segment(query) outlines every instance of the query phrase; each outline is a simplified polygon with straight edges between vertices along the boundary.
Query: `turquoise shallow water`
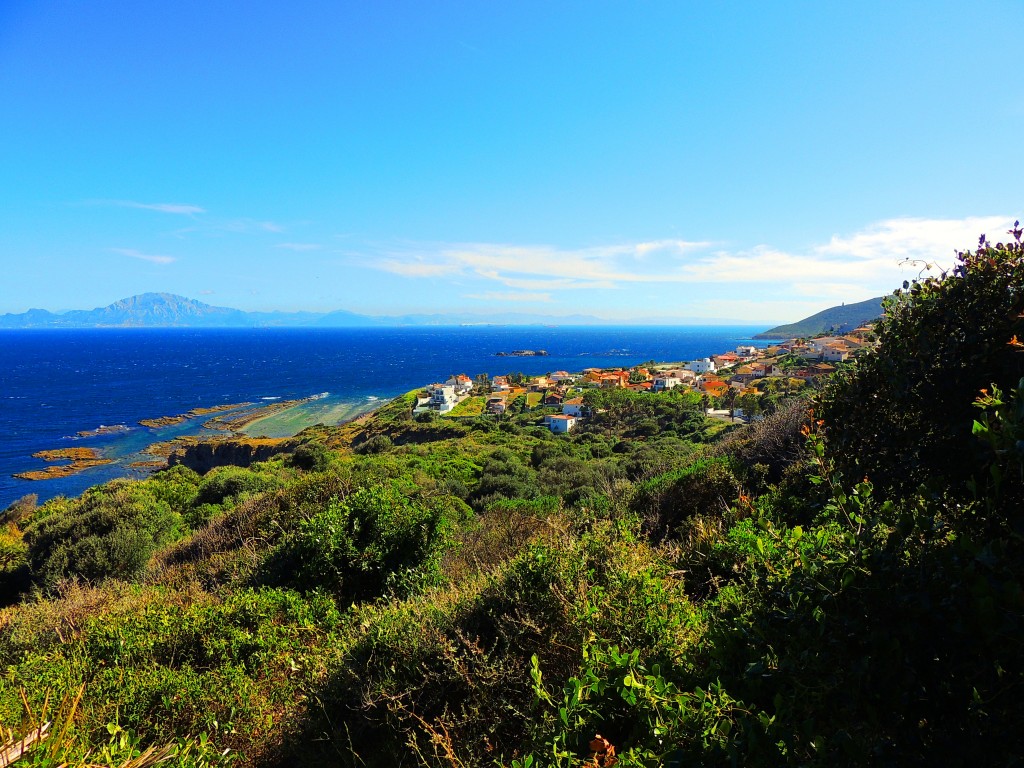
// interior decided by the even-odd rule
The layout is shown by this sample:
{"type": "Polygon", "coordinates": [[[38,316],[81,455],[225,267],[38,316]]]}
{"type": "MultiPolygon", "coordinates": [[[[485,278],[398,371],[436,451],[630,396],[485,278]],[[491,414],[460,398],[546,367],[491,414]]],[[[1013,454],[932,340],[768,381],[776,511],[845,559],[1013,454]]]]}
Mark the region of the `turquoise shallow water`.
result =
{"type": "Polygon", "coordinates": [[[517,371],[532,374],[589,367],[625,366],[652,359],[660,361],[689,360],[732,349],[764,326],[612,327],[477,327],[350,329],[131,329],[0,331],[0,508],[29,492],[46,499],[59,494],[76,494],[99,481],[143,471],[127,467],[149,443],[199,431],[204,418],[156,431],[136,425],[140,419],[179,414],[194,408],[245,402],[274,402],[268,398],[299,399],[326,392],[330,395],[307,405],[309,415],[342,413],[384,401],[421,385],[458,373],[495,375],[517,371]],[[12,473],[42,468],[45,463],[30,456],[35,451],[80,445],[95,447],[116,462],[70,478],[33,482],[12,478],[12,473]],[[131,427],[126,433],[72,440],[76,432],[116,423],[131,427]],[[497,357],[495,353],[519,349],[546,349],[549,357],[497,357]]]}

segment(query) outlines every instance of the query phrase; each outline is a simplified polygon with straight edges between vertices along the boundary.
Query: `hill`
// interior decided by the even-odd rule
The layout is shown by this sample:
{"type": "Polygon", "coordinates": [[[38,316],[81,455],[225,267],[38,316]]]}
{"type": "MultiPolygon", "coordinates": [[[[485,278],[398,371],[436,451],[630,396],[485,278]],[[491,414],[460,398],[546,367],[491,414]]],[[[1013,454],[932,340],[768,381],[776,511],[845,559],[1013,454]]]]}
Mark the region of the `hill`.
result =
{"type": "Polygon", "coordinates": [[[22,314],[7,314],[0,316],[0,328],[84,328],[107,327],[244,327],[251,324],[246,313],[238,310],[213,306],[183,297],[165,293],[146,293],[116,301],[108,306],[87,310],[73,310],[60,314],[34,308],[22,314]]]}
{"type": "Polygon", "coordinates": [[[852,304],[845,304],[827,309],[795,323],[778,326],[756,335],[755,339],[783,339],[808,337],[831,332],[840,333],[849,331],[868,322],[878,319],[882,314],[882,297],[879,297],[852,304]]]}

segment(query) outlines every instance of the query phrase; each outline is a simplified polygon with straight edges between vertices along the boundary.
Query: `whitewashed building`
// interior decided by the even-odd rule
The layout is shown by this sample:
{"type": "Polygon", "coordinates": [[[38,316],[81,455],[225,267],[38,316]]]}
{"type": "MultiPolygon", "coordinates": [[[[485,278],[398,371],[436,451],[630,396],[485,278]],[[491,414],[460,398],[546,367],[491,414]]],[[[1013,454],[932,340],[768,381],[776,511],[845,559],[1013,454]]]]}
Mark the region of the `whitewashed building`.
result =
{"type": "Polygon", "coordinates": [[[703,358],[705,359],[692,361],[687,364],[686,368],[694,372],[699,375],[705,373],[714,372],[717,370],[715,362],[709,358],[703,358]]]}
{"type": "Polygon", "coordinates": [[[563,401],[562,406],[562,414],[575,417],[582,417],[584,408],[583,397],[577,397],[563,401]]]}
{"type": "Polygon", "coordinates": [[[429,407],[442,413],[452,410],[458,402],[455,393],[455,387],[445,384],[436,384],[432,386],[429,407]]]}
{"type": "Polygon", "coordinates": [[[652,389],[654,391],[663,391],[672,389],[681,385],[682,383],[680,378],[668,376],[661,376],[654,379],[652,389]]]}
{"type": "Polygon", "coordinates": [[[578,418],[570,415],[560,414],[562,415],[553,415],[546,417],[547,424],[551,432],[557,434],[562,434],[567,433],[572,430],[578,418]]]}

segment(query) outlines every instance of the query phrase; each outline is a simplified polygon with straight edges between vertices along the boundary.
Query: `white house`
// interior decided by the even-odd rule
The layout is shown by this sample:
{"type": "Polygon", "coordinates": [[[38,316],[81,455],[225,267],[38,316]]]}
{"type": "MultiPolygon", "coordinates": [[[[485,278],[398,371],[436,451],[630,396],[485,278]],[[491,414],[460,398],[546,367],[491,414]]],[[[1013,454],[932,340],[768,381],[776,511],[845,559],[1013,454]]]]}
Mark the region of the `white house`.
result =
{"type": "Polygon", "coordinates": [[[709,358],[703,358],[705,359],[692,361],[687,364],[686,368],[698,374],[702,374],[716,371],[716,365],[714,361],[709,358]]]}
{"type": "Polygon", "coordinates": [[[434,384],[431,389],[431,395],[429,407],[442,413],[448,412],[454,408],[457,403],[454,387],[446,384],[434,384]]]}
{"type": "Polygon", "coordinates": [[[473,384],[471,379],[467,375],[461,374],[449,378],[445,383],[446,386],[451,386],[454,390],[456,394],[467,394],[472,388],[473,384]]]}
{"type": "Polygon", "coordinates": [[[547,417],[548,425],[551,432],[557,434],[567,433],[572,430],[575,425],[577,419],[572,415],[554,415],[547,417]]]}
{"type": "Polygon", "coordinates": [[[847,360],[849,356],[849,351],[847,348],[837,345],[831,345],[825,347],[822,351],[821,355],[823,360],[827,362],[839,362],[847,360]]]}
{"type": "Polygon", "coordinates": [[[681,383],[685,384],[687,383],[694,384],[698,375],[692,370],[681,368],[666,370],[660,375],[667,378],[675,378],[679,379],[681,383]]]}
{"type": "Polygon", "coordinates": [[[562,403],[562,414],[575,417],[582,417],[584,406],[582,397],[578,397],[574,398],[568,399],[562,403]]]}
{"type": "Polygon", "coordinates": [[[679,386],[683,383],[680,378],[668,376],[662,376],[654,378],[652,389],[654,391],[660,391],[669,390],[679,386]]]}
{"type": "Polygon", "coordinates": [[[571,382],[576,380],[576,376],[565,371],[557,371],[550,374],[547,378],[552,382],[556,383],[571,382]]]}
{"type": "Polygon", "coordinates": [[[820,354],[829,346],[842,342],[841,338],[834,336],[826,336],[809,340],[808,344],[816,352],[820,354]]]}
{"type": "Polygon", "coordinates": [[[756,357],[758,353],[758,349],[756,346],[748,345],[741,345],[736,348],[736,354],[741,357],[756,357]]]}

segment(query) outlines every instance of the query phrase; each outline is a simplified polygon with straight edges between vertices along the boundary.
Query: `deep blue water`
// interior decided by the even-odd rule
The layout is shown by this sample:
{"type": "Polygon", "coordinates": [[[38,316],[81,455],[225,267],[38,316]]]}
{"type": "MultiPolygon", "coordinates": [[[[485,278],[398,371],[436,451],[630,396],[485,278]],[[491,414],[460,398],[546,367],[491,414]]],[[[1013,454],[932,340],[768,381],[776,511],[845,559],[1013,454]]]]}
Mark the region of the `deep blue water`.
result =
{"type": "MultiPolygon", "coordinates": [[[[125,463],[149,443],[176,435],[175,428],[155,431],[136,426],[139,419],[183,413],[193,408],[279,397],[289,399],[330,391],[330,399],[350,402],[389,398],[456,373],[496,375],[516,371],[532,374],[589,367],[627,366],[651,359],[662,361],[691,360],[732,349],[765,327],[475,327],[351,329],[135,329],[0,331],[0,509],[26,493],[37,493],[41,500],[60,494],[75,495],[91,485],[130,472],[125,463]],[[121,463],[93,469],[71,478],[33,482],[12,478],[12,473],[41,468],[45,463],[30,456],[35,451],[79,445],[95,447],[121,463]],[[133,427],[128,433],[70,441],[76,432],[116,423],[133,427]],[[535,358],[500,358],[494,353],[516,349],[546,349],[551,356],[535,358]]],[[[193,423],[177,428],[177,433],[197,428],[193,423]]]]}

